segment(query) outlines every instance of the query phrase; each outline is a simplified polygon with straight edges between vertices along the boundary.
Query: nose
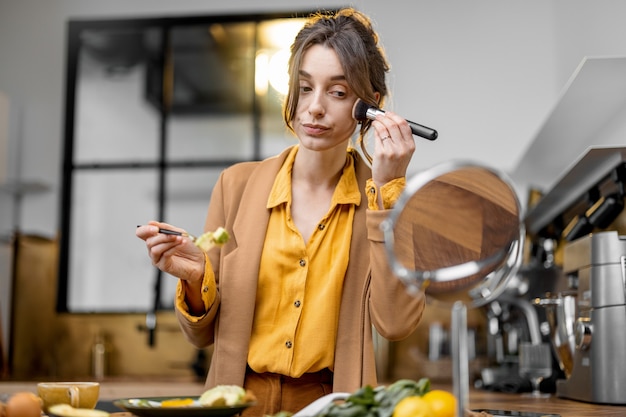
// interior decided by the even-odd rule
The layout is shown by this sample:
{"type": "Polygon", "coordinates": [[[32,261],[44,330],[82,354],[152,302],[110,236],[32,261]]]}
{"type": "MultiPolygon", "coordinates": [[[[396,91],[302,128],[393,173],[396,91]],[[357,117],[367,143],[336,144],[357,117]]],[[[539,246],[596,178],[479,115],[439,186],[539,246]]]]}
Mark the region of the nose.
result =
{"type": "Polygon", "coordinates": [[[311,100],[309,103],[308,110],[309,114],[316,118],[322,117],[325,113],[324,96],[322,92],[316,92],[311,96],[311,100]]]}

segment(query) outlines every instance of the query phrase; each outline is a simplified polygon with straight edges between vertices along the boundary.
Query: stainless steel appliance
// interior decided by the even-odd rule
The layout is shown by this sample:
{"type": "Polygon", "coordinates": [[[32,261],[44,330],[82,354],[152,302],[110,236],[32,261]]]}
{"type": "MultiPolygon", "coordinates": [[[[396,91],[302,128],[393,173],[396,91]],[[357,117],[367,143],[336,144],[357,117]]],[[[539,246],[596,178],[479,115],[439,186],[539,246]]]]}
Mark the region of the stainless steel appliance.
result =
{"type": "Polygon", "coordinates": [[[619,236],[615,230],[590,234],[567,244],[564,250],[564,271],[568,276],[572,288],[577,290],[578,307],[575,328],[575,345],[571,375],[564,380],[557,381],[557,395],[561,397],[595,403],[614,404],[626,404],[626,314],[626,236],[619,236]]]}

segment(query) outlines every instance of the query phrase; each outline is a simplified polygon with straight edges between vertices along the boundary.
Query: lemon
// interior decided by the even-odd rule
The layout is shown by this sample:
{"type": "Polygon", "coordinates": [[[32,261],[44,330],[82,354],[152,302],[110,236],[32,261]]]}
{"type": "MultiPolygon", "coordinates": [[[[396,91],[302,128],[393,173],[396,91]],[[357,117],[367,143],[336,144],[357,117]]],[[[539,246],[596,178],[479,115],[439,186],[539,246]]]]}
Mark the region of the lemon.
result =
{"type": "Polygon", "coordinates": [[[455,417],[456,413],[457,403],[456,397],[450,392],[443,390],[432,390],[423,395],[422,399],[428,403],[433,413],[433,417],[455,417]]]}
{"type": "Polygon", "coordinates": [[[429,403],[422,397],[415,395],[408,396],[399,401],[394,408],[392,417],[435,417],[429,403]]]}

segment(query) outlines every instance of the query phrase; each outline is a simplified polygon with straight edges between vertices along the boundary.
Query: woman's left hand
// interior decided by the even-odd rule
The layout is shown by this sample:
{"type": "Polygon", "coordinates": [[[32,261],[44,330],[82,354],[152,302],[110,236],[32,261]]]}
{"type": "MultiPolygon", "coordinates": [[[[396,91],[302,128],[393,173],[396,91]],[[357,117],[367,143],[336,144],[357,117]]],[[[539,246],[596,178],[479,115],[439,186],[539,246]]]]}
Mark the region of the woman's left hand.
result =
{"type": "Polygon", "coordinates": [[[375,184],[379,187],[394,179],[406,176],[407,169],[416,147],[411,128],[406,120],[393,112],[388,111],[383,115],[378,115],[372,124],[375,130],[375,147],[372,164],[372,178],[375,184]]]}

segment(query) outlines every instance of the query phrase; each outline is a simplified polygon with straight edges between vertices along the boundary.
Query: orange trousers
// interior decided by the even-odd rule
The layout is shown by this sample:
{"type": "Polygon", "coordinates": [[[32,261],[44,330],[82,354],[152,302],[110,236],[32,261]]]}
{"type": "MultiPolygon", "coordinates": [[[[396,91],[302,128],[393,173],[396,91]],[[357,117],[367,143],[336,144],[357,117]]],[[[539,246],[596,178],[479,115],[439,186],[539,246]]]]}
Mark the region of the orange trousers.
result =
{"type": "Polygon", "coordinates": [[[333,376],[332,372],[326,369],[318,372],[305,374],[299,378],[293,378],[271,373],[256,373],[248,368],[244,384],[244,388],[251,391],[257,397],[257,404],[245,410],[241,415],[247,417],[262,417],[268,415],[273,415],[281,411],[295,413],[319,398],[332,392],[332,386],[333,376]]]}

